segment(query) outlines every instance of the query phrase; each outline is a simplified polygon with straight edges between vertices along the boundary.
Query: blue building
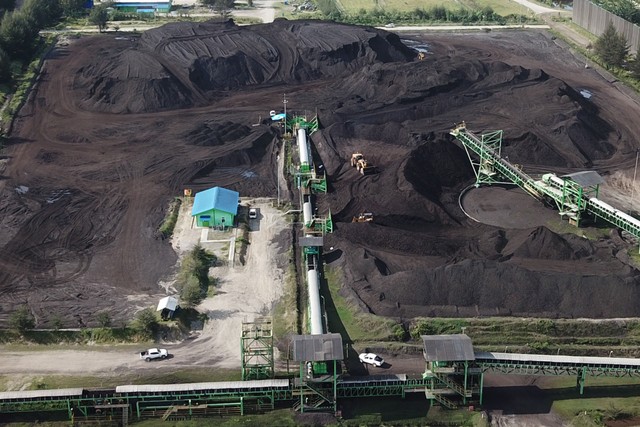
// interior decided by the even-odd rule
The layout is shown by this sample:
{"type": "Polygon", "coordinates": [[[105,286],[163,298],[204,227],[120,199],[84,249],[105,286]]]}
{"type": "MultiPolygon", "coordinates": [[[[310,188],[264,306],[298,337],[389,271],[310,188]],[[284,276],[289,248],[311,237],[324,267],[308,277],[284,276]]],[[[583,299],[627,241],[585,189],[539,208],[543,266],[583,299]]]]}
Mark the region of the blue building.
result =
{"type": "Polygon", "coordinates": [[[120,11],[140,13],[154,13],[156,12],[167,13],[171,11],[172,4],[172,0],[163,1],[125,0],[114,0],[113,7],[120,11]]]}
{"type": "Polygon", "coordinates": [[[238,208],[239,196],[238,192],[219,187],[215,187],[210,189],[196,193],[192,210],[192,217],[196,218],[197,227],[233,226],[238,208]]]}

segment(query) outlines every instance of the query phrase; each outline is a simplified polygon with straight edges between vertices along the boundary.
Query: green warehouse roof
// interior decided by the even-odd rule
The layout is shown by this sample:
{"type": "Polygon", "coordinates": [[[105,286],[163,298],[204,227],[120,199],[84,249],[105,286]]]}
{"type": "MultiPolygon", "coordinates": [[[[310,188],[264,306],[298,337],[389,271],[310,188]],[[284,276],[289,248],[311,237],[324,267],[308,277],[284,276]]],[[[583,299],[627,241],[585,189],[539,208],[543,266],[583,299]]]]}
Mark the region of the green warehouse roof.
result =
{"type": "Polygon", "coordinates": [[[196,193],[192,210],[192,216],[214,209],[220,211],[236,215],[237,213],[239,197],[239,193],[235,191],[219,187],[215,187],[210,189],[196,193]]]}

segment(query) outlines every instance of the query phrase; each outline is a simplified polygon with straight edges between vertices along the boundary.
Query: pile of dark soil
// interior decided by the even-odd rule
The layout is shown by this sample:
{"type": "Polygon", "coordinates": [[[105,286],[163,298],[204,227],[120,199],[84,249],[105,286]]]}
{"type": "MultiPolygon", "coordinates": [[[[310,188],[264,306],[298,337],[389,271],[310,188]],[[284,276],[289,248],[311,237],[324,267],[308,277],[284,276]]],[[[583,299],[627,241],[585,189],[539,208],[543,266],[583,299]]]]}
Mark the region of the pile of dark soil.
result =
{"type": "MultiPolygon", "coordinates": [[[[320,214],[332,212],[337,230],[325,239],[330,265],[341,266],[347,290],[372,312],[392,316],[443,315],[450,316],[505,315],[616,317],[638,315],[638,270],[628,265],[627,244],[615,233],[597,242],[553,232],[546,207],[512,198],[509,190],[489,194],[492,204],[470,196],[466,210],[484,214],[487,224],[478,224],[465,217],[457,198],[474,179],[467,155],[447,132],[463,119],[473,131],[504,129],[503,155],[531,172],[569,172],[592,167],[604,174],[633,166],[637,141],[636,103],[560,47],[544,31],[479,34],[417,34],[406,36],[430,52],[422,62],[397,36],[381,30],[325,22],[277,20],[274,24],[239,27],[231,23],[179,23],[148,31],[142,37],[102,35],[82,38],[53,51],[27,104],[22,109],[0,163],[0,324],[19,304],[28,303],[41,326],[50,325],[55,315],[74,325],[95,323],[97,311],[110,310],[114,319],[127,318],[141,300],[133,297],[158,292],[157,282],[170,274],[176,255],[157,233],[170,200],[187,188],[198,190],[216,185],[238,190],[242,196],[275,196],[281,128],[264,120],[271,109],[279,109],[285,92],[292,112],[318,114],[322,129],[311,136],[315,157],[328,173],[329,194],[318,198],[320,214]],[[361,176],[348,163],[354,151],[360,151],[376,167],[373,175],[361,176]],[[362,211],[374,212],[376,222],[352,224],[351,217],[362,211]],[[579,93],[584,88],[595,94],[588,100],[579,93]]],[[[294,188],[287,196],[295,204],[299,196],[294,188]]]]}
{"type": "Polygon", "coordinates": [[[145,112],[207,105],[224,95],[226,91],[269,85],[289,84],[324,78],[338,77],[355,71],[369,64],[405,61],[415,57],[416,53],[402,44],[398,36],[370,28],[305,21],[279,20],[271,24],[238,27],[233,22],[173,23],[145,32],[139,40],[133,42],[129,48],[97,56],[80,69],[74,87],[79,92],[83,107],[96,111],[121,112],[145,112]]]}

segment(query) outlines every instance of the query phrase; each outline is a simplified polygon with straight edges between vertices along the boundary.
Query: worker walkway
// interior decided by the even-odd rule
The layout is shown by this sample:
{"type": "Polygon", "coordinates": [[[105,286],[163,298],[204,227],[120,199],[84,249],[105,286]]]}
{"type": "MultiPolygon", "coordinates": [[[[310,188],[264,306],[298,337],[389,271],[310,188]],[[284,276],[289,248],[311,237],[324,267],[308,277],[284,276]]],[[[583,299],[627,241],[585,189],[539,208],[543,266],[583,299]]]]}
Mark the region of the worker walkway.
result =
{"type": "Polygon", "coordinates": [[[494,372],[503,374],[538,375],[548,375],[563,376],[570,375],[577,376],[581,394],[583,393],[585,377],[589,376],[596,377],[640,377],[640,359],[611,357],[566,356],[558,355],[524,354],[508,353],[475,352],[475,363],[480,366],[483,372],[494,372]]]}

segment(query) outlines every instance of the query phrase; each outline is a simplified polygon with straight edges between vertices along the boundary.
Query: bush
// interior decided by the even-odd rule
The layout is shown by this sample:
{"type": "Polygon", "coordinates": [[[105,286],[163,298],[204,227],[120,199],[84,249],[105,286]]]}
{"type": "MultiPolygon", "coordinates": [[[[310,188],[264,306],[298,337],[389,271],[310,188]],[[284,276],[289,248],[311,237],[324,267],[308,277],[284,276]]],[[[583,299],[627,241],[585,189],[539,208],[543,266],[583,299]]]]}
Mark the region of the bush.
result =
{"type": "Polygon", "coordinates": [[[157,333],[159,326],[158,320],[155,311],[151,308],[147,308],[137,313],[134,323],[134,328],[142,335],[148,338],[152,338],[157,333]]]}
{"type": "Polygon", "coordinates": [[[208,274],[209,268],[217,262],[216,256],[199,246],[195,246],[192,251],[187,254],[183,260],[176,281],[176,287],[180,295],[181,301],[185,307],[192,307],[200,303],[206,297],[211,281],[208,274]]]}
{"type": "MultiPolygon", "coordinates": [[[[182,202],[180,198],[176,198],[170,205],[167,215],[164,221],[159,230],[160,233],[163,239],[170,237],[173,233],[178,218],[180,207],[182,202]]],[[[116,31],[120,28],[118,27],[116,31]]]]}
{"type": "Polygon", "coordinates": [[[31,313],[27,306],[23,305],[11,315],[9,322],[10,322],[11,327],[21,334],[23,334],[27,331],[35,327],[35,318],[31,313]]]}
{"type": "Polygon", "coordinates": [[[112,323],[112,320],[108,312],[99,312],[97,316],[97,320],[99,325],[104,328],[110,327],[112,323]]]}
{"type": "Polygon", "coordinates": [[[468,321],[461,319],[419,319],[409,329],[411,338],[414,340],[419,340],[421,335],[430,335],[453,334],[460,333],[462,327],[468,326],[468,321]]]}

